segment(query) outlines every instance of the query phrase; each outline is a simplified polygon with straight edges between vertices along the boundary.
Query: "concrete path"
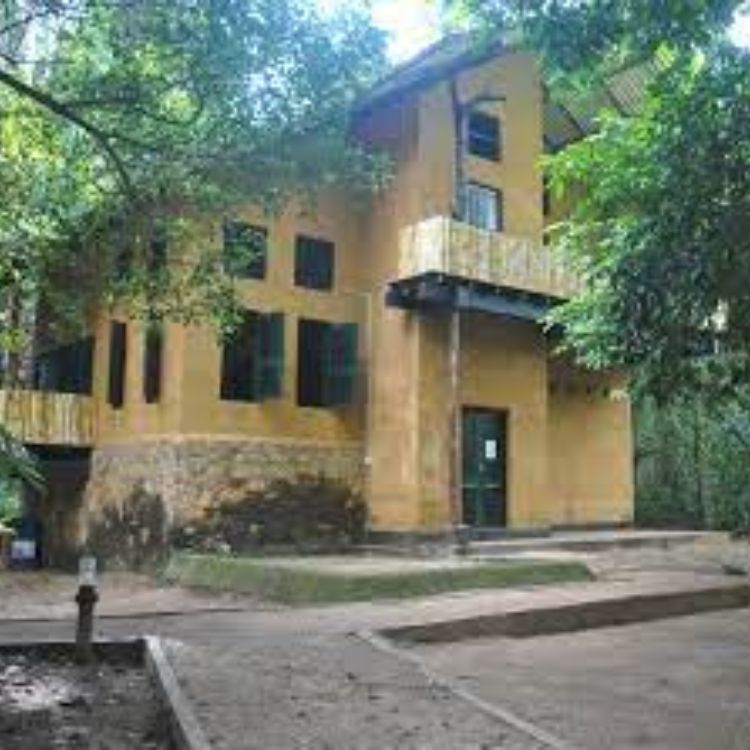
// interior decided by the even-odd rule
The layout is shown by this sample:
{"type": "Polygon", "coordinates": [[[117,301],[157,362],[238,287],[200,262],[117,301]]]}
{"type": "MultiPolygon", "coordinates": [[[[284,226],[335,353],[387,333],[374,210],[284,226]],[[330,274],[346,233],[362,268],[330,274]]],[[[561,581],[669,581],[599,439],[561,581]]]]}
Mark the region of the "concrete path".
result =
{"type": "Polygon", "coordinates": [[[420,646],[413,651],[432,669],[459,682],[465,689],[491,703],[498,703],[539,726],[559,734],[575,747],[595,750],[746,750],[750,745],[750,613],[746,609],[622,627],[529,639],[486,639],[442,646],[420,646]]]}

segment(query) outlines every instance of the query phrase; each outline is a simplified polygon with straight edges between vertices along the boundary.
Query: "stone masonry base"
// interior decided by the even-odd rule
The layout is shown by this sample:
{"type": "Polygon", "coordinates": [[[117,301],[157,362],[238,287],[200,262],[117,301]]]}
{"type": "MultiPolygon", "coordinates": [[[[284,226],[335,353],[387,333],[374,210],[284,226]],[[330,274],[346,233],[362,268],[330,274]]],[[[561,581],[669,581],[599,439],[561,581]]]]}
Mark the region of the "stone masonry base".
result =
{"type": "Polygon", "coordinates": [[[163,554],[170,529],[196,518],[228,489],[239,484],[251,490],[262,490],[271,482],[279,479],[294,480],[301,475],[320,476],[346,484],[356,491],[362,488],[363,453],[361,444],[285,440],[196,438],[123,443],[98,447],[92,454],[90,479],[85,494],[86,521],[89,541],[104,556],[122,559],[128,565],[148,564],[163,554]]]}

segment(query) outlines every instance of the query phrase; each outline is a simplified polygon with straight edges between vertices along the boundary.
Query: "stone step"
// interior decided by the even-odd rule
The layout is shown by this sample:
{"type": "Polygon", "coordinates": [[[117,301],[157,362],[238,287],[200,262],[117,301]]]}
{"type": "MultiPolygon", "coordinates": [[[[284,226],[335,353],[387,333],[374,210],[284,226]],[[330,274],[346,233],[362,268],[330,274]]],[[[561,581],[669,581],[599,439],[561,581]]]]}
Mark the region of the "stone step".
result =
{"type": "Polygon", "coordinates": [[[631,624],[719,610],[744,608],[750,606],[750,589],[745,581],[737,582],[728,581],[720,584],[672,591],[660,591],[599,597],[572,603],[552,604],[512,610],[390,627],[379,632],[386,637],[400,641],[419,643],[452,642],[484,637],[506,637],[521,638],[631,624]]]}
{"type": "MultiPolygon", "coordinates": [[[[704,539],[716,536],[716,532],[684,531],[612,531],[607,532],[555,533],[544,537],[504,538],[471,541],[469,545],[469,555],[482,557],[501,556],[539,551],[594,552],[620,548],[667,548],[675,545],[692,543],[704,539]]],[[[460,550],[457,545],[454,550],[457,554],[460,550]]]]}

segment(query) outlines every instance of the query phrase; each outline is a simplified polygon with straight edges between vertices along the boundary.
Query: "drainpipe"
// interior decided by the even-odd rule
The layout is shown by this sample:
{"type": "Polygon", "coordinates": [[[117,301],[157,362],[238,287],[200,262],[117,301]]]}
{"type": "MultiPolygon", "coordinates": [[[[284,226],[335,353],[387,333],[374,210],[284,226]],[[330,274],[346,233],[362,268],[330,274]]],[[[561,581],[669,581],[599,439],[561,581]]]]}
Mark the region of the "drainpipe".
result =
{"type": "Polygon", "coordinates": [[[451,311],[449,345],[450,410],[451,437],[450,442],[450,459],[451,479],[450,483],[451,505],[451,520],[454,532],[458,538],[462,520],[462,429],[460,387],[461,322],[460,311],[457,307],[451,311]]]}

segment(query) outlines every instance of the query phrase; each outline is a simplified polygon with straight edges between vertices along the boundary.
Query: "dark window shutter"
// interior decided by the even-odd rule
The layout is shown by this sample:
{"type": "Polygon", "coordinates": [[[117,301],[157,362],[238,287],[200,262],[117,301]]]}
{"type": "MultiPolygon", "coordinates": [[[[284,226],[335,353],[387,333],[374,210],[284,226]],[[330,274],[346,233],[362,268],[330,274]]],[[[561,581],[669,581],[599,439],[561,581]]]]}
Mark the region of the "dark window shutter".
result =
{"type": "Polygon", "coordinates": [[[280,397],[282,393],[284,362],[284,317],[282,313],[271,313],[259,316],[259,322],[254,361],[254,368],[255,390],[258,400],[280,397]]]}
{"type": "Polygon", "coordinates": [[[144,340],[143,379],[143,390],[144,400],[148,403],[154,403],[159,401],[161,393],[163,350],[163,341],[164,337],[162,325],[152,324],[146,330],[144,340]]]}
{"type": "Polygon", "coordinates": [[[335,245],[330,241],[303,236],[297,236],[295,250],[295,286],[323,290],[333,289],[335,245]]]}
{"type": "Polygon", "coordinates": [[[126,324],[118,321],[113,321],[110,326],[109,366],[108,403],[115,408],[121,408],[124,403],[125,392],[126,348],[127,328],[126,324]]]}
{"type": "Polygon", "coordinates": [[[345,323],[328,325],[325,346],[324,371],[324,404],[333,406],[351,403],[354,397],[354,391],[357,373],[357,348],[358,328],[356,324],[345,323]]]}
{"type": "Polygon", "coordinates": [[[220,395],[221,400],[250,401],[255,400],[255,381],[253,368],[256,357],[254,357],[255,335],[257,328],[257,313],[246,311],[236,331],[223,342],[222,353],[220,395]]]}

